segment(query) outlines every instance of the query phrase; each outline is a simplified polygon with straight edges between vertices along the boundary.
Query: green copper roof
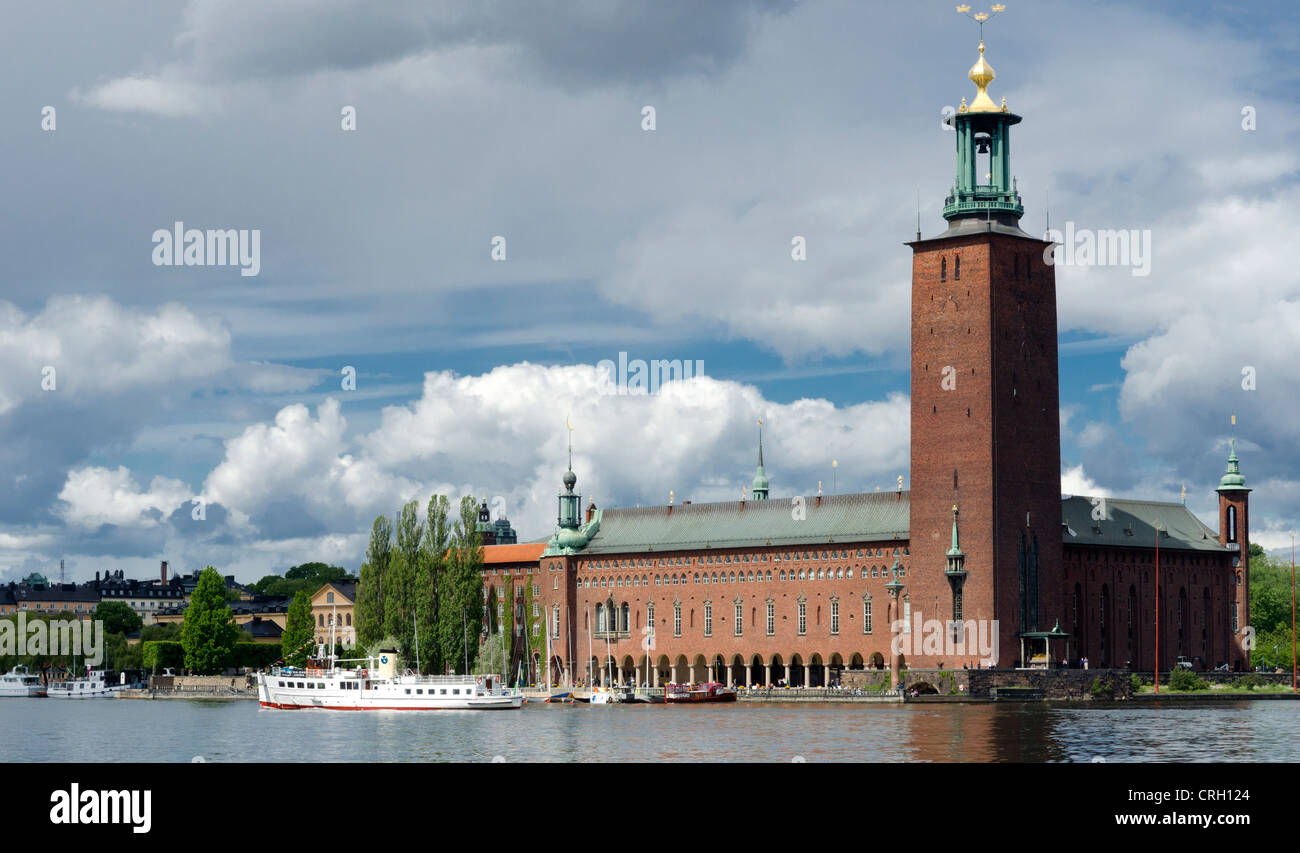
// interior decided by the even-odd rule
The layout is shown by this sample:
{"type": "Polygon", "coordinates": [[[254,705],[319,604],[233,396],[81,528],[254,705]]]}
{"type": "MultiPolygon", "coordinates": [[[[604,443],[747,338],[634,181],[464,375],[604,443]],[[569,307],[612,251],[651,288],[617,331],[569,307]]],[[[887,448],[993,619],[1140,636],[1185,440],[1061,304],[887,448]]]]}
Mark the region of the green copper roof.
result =
{"type": "Polygon", "coordinates": [[[1220,485],[1215,491],[1245,490],[1245,479],[1240,470],[1239,463],[1235,448],[1235,436],[1230,442],[1230,453],[1226,472],[1221,479],[1220,485]]]}
{"type": "Polygon", "coordinates": [[[1064,544],[1086,546],[1092,545],[1154,548],[1156,540],[1155,524],[1168,533],[1160,537],[1160,548],[1222,552],[1229,551],[1217,541],[1217,532],[1203,523],[1182,503],[1133,500],[1109,497],[1103,499],[1072,495],[1062,501],[1063,538],[1064,544]],[[1104,506],[1105,517],[1094,521],[1094,514],[1099,515],[1104,506]]]}
{"type": "Polygon", "coordinates": [[[743,502],[735,501],[672,506],[671,514],[666,506],[604,510],[599,528],[585,552],[591,554],[637,552],[682,549],[753,547],[792,545],[822,545],[835,542],[890,541],[908,538],[909,492],[822,496],[820,507],[816,497],[803,498],[802,515],[791,499],[743,502]]]}
{"type": "MultiPolygon", "coordinates": [[[[909,541],[910,491],[822,496],[820,507],[815,496],[803,498],[802,519],[792,499],[742,502],[736,501],[709,503],[662,506],[598,510],[592,520],[577,530],[562,529],[549,539],[546,555],[638,553],[658,551],[824,544],[881,541],[909,541]]],[[[1062,538],[1065,545],[1092,546],[1155,547],[1157,522],[1165,532],[1160,539],[1160,548],[1224,553],[1230,550],[1219,544],[1216,533],[1180,503],[1105,498],[1105,517],[1097,521],[1092,517],[1103,509],[1099,498],[1072,496],[1062,499],[1062,538]]],[[[954,550],[961,555],[954,528],[954,550]]]]}

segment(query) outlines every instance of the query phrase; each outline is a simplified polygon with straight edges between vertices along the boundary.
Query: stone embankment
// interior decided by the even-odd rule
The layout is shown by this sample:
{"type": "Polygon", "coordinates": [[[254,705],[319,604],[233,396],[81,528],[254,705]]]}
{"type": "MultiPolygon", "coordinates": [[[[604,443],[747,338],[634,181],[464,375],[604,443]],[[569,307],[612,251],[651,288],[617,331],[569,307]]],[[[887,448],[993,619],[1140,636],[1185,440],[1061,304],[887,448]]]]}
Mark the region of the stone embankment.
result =
{"type": "Polygon", "coordinates": [[[164,676],[151,678],[149,688],[119,691],[118,696],[125,699],[183,699],[228,700],[257,699],[256,684],[251,676],[164,676]]]}

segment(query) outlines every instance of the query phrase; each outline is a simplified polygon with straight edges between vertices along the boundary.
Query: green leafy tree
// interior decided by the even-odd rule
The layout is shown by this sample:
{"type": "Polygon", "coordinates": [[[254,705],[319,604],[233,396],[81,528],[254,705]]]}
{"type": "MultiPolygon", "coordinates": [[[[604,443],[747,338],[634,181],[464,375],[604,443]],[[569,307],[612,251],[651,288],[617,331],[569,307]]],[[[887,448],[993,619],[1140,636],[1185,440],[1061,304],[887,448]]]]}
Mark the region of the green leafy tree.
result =
{"type": "Polygon", "coordinates": [[[480,535],[477,529],[477,503],[471,495],[461,498],[459,516],[452,534],[447,566],[439,586],[438,608],[439,640],[443,661],[458,674],[473,670],[479,646],[478,638],[481,632],[483,600],[481,570],[484,561],[480,535]]]}
{"type": "Polygon", "coordinates": [[[404,649],[414,649],[416,603],[420,593],[419,585],[422,555],[421,545],[424,529],[420,521],[417,501],[412,500],[402,507],[395,525],[395,546],[388,574],[387,591],[385,598],[385,633],[394,636],[404,649]]]}
{"type": "Polygon", "coordinates": [[[451,532],[449,517],[450,503],[445,495],[433,495],[427,505],[425,530],[421,546],[421,559],[415,582],[416,593],[415,610],[421,629],[419,639],[420,662],[425,672],[440,673],[444,671],[442,649],[439,639],[438,601],[440,584],[447,566],[451,532]]]}
{"type": "Polygon", "coordinates": [[[1275,559],[1262,552],[1255,554],[1256,545],[1252,545],[1250,563],[1250,621],[1258,636],[1272,632],[1283,626],[1290,627],[1292,618],[1292,574],[1289,560],[1275,559]]]}
{"type": "Polygon", "coordinates": [[[116,601],[101,601],[97,606],[93,615],[93,620],[102,620],[104,624],[105,635],[118,635],[130,633],[142,628],[142,618],[124,602],[116,601]]]}
{"type": "Polygon", "coordinates": [[[224,597],[224,580],[215,568],[208,566],[202,572],[185,614],[181,640],[184,650],[184,666],[195,674],[218,674],[231,665],[239,631],[234,622],[233,614],[224,597]]]}
{"type": "Polygon", "coordinates": [[[293,666],[304,666],[313,649],[311,643],[315,635],[310,598],[305,591],[299,591],[294,597],[288,609],[286,620],[286,627],[281,637],[281,650],[287,664],[293,666]]]}
{"type": "Polygon", "coordinates": [[[366,560],[360,570],[360,578],[355,613],[358,640],[364,646],[382,638],[385,615],[385,587],[392,551],[392,524],[386,516],[380,515],[373,522],[366,560]]]}

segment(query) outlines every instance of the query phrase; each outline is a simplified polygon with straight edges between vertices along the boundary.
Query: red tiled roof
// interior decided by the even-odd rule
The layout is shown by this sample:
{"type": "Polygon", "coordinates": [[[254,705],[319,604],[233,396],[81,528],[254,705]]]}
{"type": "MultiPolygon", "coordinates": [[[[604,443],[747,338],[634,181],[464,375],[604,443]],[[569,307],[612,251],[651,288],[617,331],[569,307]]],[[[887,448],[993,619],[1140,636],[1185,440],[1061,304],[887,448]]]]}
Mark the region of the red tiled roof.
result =
{"type": "Polygon", "coordinates": [[[527,543],[523,544],[497,545],[483,546],[485,565],[509,563],[535,563],[539,561],[542,554],[546,547],[546,543],[527,543]]]}

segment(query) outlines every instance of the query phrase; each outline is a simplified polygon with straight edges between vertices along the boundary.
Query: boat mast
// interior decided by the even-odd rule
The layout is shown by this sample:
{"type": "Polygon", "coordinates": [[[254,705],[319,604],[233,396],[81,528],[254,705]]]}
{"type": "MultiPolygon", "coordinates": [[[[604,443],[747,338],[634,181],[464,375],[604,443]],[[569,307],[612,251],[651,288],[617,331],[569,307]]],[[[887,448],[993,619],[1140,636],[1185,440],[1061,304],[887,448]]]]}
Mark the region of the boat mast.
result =
{"type": "Polygon", "coordinates": [[[417,676],[420,671],[419,651],[418,632],[418,616],[413,612],[414,637],[415,653],[417,665],[417,676]]]}

